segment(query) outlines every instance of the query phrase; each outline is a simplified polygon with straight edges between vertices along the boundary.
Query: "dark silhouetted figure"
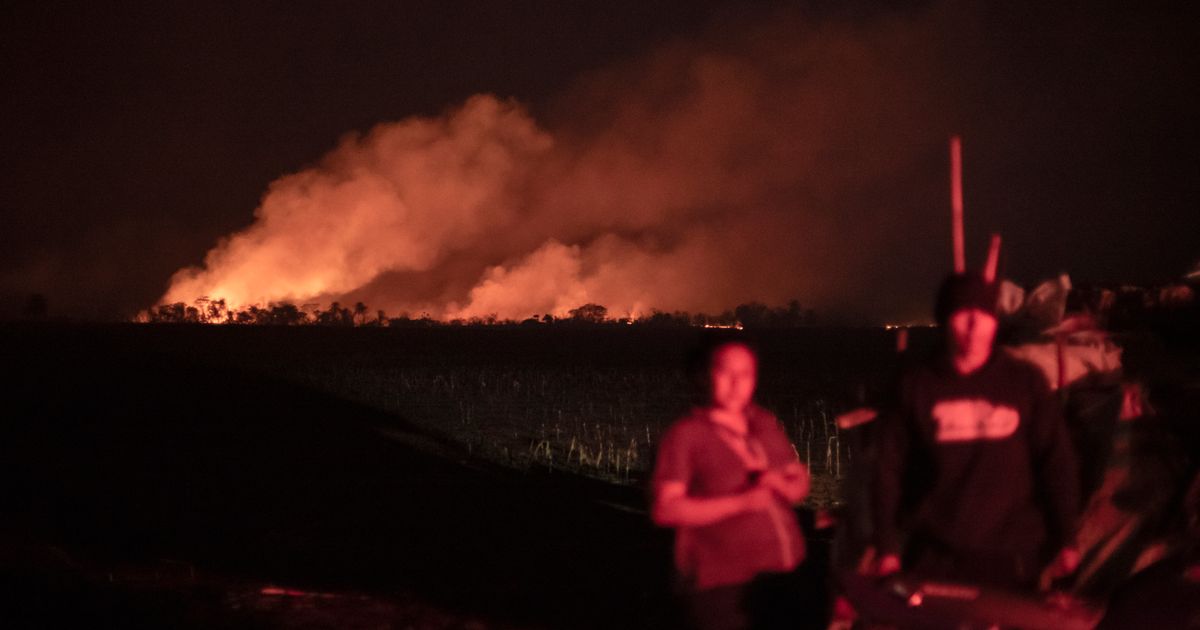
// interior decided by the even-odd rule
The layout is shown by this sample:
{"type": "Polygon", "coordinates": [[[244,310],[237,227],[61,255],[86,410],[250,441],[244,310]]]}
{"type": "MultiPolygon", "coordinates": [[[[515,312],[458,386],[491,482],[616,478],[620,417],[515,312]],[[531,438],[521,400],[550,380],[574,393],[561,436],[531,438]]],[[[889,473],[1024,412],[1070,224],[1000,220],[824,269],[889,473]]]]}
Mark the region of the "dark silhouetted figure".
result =
{"type": "Polygon", "coordinates": [[[1079,503],[1079,485],[1075,459],[1061,411],[1042,375],[1035,368],[993,350],[997,323],[995,315],[996,288],[975,274],[953,275],[944,282],[937,297],[936,317],[944,332],[944,347],[930,360],[909,365],[901,377],[895,402],[881,417],[876,490],[876,544],[881,556],[877,569],[883,575],[900,570],[901,531],[908,533],[903,566],[917,575],[1032,590],[1049,558],[1056,558],[1047,575],[1060,578],[1074,571],[1080,559],[1074,543],[1079,503]]]}

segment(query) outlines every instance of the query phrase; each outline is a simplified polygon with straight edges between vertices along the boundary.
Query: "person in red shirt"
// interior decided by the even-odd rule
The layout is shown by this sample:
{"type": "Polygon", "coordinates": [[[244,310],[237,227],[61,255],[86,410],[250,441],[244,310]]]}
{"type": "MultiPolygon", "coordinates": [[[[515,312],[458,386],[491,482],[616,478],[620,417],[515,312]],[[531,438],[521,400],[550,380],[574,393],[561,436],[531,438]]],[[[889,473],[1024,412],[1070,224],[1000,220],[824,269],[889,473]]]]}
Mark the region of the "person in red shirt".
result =
{"type": "Polygon", "coordinates": [[[774,415],[753,403],[758,365],[756,354],[744,343],[733,341],[714,346],[707,363],[708,404],[695,408],[671,426],[660,441],[652,481],[653,502],[650,515],[656,525],[675,529],[675,566],[685,586],[687,603],[692,622],[696,628],[741,628],[798,627],[804,611],[797,610],[801,597],[795,571],[805,557],[805,543],[792,507],[808,496],[809,476],[774,415]]]}

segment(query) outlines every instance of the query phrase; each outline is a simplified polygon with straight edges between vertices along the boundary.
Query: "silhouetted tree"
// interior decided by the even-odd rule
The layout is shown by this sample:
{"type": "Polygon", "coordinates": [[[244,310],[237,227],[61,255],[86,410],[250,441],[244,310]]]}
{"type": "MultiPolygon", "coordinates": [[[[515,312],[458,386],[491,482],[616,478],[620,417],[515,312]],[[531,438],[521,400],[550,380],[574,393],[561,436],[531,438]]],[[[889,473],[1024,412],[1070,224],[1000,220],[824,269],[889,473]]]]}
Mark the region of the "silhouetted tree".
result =
{"type": "Polygon", "coordinates": [[[691,318],[687,313],[679,312],[673,313],[662,311],[652,310],[650,314],[639,318],[638,323],[651,326],[660,327],[685,327],[691,324],[691,318]]]}
{"type": "Polygon", "coordinates": [[[341,326],[351,326],[354,324],[353,313],[349,308],[343,308],[339,302],[333,302],[330,306],[328,310],[317,312],[316,317],[317,323],[322,325],[341,326]]]}
{"type": "Polygon", "coordinates": [[[764,304],[757,302],[749,302],[737,306],[734,310],[736,320],[744,326],[748,328],[760,328],[770,326],[770,309],[764,304]]]}
{"type": "Polygon", "coordinates": [[[249,316],[249,323],[257,325],[261,325],[269,323],[270,319],[270,315],[268,310],[255,305],[250,307],[245,311],[249,316]]]}
{"type": "Polygon", "coordinates": [[[306,323],[308,316],[295,305],[287,302],[272,304],[269,311],[265,316],[265,323],[276,325],[300,325],[306,323]]]}
{"type": "Polygon", "coordinates": [[[776,307],[769,307],[764,304],[757,302],[744,303],[736,307],[732,315],[735,322],[740,323],[747,328],[789,328],[810,325],[813,319],[813,311],[803,309],[797,300],[791,300],[786,306],[776,307]]]}
{"type": "Polygon", "coordinates": [[[213,323],[231,319],[224,299],[210,300],[203,298],[205,301],[203,311],[203,316],[205,321],[213,323]]]}
{"type": "Polygon", "coordinates": [[[607,317],[607,308],[601,305],[593,303],[587,303],[569,311],[569,317],[576,322],[597,324],[605,321],[607,317]]]}
{"type": "Polygon", "coordinates": [[[185,311],[186,305],[182,302],[175,302],[177,303],[159,305],[153,313],[152,320],[163,323],[180,323],[184,321],[185,317],[185,311]]]}

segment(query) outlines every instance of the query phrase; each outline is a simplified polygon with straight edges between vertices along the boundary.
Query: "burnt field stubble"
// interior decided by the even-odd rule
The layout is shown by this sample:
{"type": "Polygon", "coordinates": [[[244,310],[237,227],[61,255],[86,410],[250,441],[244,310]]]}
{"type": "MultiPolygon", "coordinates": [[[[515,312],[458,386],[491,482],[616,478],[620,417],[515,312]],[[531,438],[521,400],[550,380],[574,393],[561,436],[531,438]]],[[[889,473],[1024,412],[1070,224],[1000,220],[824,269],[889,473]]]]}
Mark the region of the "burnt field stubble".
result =
{"type": "MultiPolygon", "coordinates": [[[[567,470],[614,482],[636,484],[648,469],[658,434],[691,404],[693,390],[683,372],[687,354],[705,333],[694,329],[627,327],[503,327],[390,329],[314,327],[164,326],[49,328],[45,346],[64,361],[50,368],[57,376],[108,362],[117,373],[155,360],[189,368],[192,379],[225,378],[268,379],[319,392],[403,419],[410,436],[383,423],[381,431],[405,439],[425,439],[423,446],[446,449],[457,455],[513,467],[567,470]]],[[[834,414],[877,399],[895,367],[891,332],[871,329],[794,329],[763,331],[749,335],[763,354],[758,400],[780,417],[801,457],[820,475],[836,476],[850,458],[833,422],[834,414]]],[[[816,498],[822,504],[836,500],[830,495],[816,498]]]]}
{"type": "MultiPolygon", "coordinates": [[[[43,609],[60,615],[75,606],[103,616],[196,621],[229,608],[227,596],[197,614],[196,596],[148,604],[115,587],[96,596],[92,578],[116,567],[179,563],[203,574],[390,595],[402,590],[437,607],[483,617],[492,628],[508,623],[572,627],[661,627],[669,599],[669,536],[647,524],[642,487],[659,433],[688,406],[692,392],[681,367],[700,330],[629,327],[359,329],[210,326],[11,326],[1,328],[11,387],[3,430],[3,493],[8,539],[56,550],[66,560],[6,566],[6,574],[34,600],[43,595],[60,602],[43,609]]],[[[762,354],[760,401],[780,416],[801,458],[809,462],[819,481],[814,504],[833,503],[839,473],[853,461],[832,424],[833,414],[875,398],[893,370],[892,335],[881,330],[800,329],[756,334],[762,354]]],[[[243,615],[237,618],[254,626],[263,618],[243,615]]]]}

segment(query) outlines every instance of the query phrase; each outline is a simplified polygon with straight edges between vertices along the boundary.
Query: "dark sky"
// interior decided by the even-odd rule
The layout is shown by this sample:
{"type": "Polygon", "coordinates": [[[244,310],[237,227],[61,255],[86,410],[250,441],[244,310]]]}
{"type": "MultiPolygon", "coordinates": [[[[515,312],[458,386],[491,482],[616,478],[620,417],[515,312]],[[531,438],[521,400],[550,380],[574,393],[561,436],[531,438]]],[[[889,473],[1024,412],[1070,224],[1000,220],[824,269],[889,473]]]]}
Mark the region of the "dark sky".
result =
{"type": "MultiPolygon", "coordinates": [[[[516,98],[549,127],[576,114],[572,86],[602,70],[629,64],[673,41],[720,39],[723,31],[795,11],[811,22],[852,29],[855,23],[899,19],[930,9],[925,3],[803,3],[796,9],[779,4],[707,1],[621,2],[277,2],[21,4],[0,9],[0,128],[4,142],[0,162],[0,297],[11,312],[33,291],[47,295],[52,313],[125,318],[158,299],[175,269],[198,264],[219,238],[252,223],[253,211],[271,180],[316,162],[343,134],[413,115],[435,115],[479,92],[516,98]]],[[[960,60],[948,53],[930,73],[945,73],[957,103],[947,109],[947,129],[966,136],[969,239],[981,244],[990,225],[1002,229],[1012,252],[1007,272],[1025,283],[1065,270],[1079,280],[1151,282],[1175,279],[1200,257],[1200,147],[1194,94],[1198,67],[1196,22],[1177,5],[1146,3],[1100,15],[1090,3],[972,2],[959,12],[979,26],[960,60]]],[[[914,235],[913,247],[941,265],[943,233],[914,235]]],[[[936,153],[943,137],[913,150],[936,153]]],[[[931,282],[927,271],[913,287],[926,292],[931,282]]],[[[877,280],[863,277],[863,293],[877,280]]]]}

